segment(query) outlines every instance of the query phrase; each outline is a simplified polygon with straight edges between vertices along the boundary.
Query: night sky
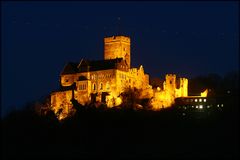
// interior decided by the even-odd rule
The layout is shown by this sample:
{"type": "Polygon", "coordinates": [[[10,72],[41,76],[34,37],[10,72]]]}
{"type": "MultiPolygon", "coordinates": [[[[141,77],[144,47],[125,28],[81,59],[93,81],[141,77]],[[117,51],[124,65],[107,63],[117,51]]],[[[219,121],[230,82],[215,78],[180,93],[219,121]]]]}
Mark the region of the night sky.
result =
{"type": "Polygon", "coordinates": [[[130,2],[36,2],[32,3],[28,2],[4,2],[1,9],[2,27],[1,33],[2,37],[2,66],[2,114],[4,115],[11,110],[18,108],[29,102],[36,100],[43,96],[49,94],[59,86],[59,75],[65,64],[70,61],[77,62],[83,58],[91,60],[98,60],[103,59],[103,38],[107,36],[112,36],[119,33],[131,37],[131,51],[132,65],[136,67],[143,64],[145,71],[151,75],[149,76],[163,78],[166,73],[172,73],[189,78],[200,75],[206,75],[210,73],[216,73],[222,75],[230,71],[238,69],[239,36],[238,7],[238,2],[130,2]]]}

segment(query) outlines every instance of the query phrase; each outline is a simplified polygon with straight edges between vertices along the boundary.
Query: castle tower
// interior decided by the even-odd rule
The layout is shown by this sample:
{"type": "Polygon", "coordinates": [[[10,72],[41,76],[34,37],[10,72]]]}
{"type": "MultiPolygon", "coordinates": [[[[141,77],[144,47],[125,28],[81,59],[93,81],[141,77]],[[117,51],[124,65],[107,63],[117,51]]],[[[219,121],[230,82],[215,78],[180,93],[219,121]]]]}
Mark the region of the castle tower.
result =
{"type": "Polygon", "coordinates": [[[188,95],[188,79],[186,78],[180,78],[180,83],[181,97],[187,97],[188,95]]]}
{"type": "Polygon", "coordinates": [[[169,91],[169,93],[174,93],[176,88],[176,75],[174,74],[167,74],[165,78],[166,78],[165,83],[165,89],[169,91]]]}
{"type": "Polygon", "coordinates": [[[122,58],[126,61],[130,69],[131,65],[131,61],[130,44],[130,38],[125,36],[111,36],[113,37],[108,37],[104,38],[104,58],[105,60],[109,59],[122,58]]]}

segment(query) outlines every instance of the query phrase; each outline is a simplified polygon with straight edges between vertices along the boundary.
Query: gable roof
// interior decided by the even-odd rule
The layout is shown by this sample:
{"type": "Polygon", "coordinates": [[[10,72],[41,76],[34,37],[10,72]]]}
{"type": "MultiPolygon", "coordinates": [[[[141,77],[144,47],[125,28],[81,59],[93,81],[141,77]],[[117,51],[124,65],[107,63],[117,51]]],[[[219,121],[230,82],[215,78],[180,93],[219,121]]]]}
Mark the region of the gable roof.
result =
{"type": "Polygon", "coordinates": [[[80,62],[81,63],[76,63],[70,62],[66,64],[61,74],[61,75],[70,74],[85,72],[94,71],[102,70],[113,69],[117,69],[126,71],[128,68],[126,61],[121,58],[118,58],[114,59],[103,60],[91,61],[82,59],[80,62]]]}

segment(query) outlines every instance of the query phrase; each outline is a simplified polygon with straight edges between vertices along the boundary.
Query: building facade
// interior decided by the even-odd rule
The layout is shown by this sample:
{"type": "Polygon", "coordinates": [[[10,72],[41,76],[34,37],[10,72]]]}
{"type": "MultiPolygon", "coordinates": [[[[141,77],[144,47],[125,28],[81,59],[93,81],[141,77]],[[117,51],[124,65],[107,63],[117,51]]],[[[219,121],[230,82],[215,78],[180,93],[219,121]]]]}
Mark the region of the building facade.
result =
{"type": "Polygon", "coordinates": [[[157,110],[162,108],[171,106],[173,104],[176,97],[184,97],[188,96],[188,80],[185,78],[180,78],[179,85],[177,83],[176,75],[172,74],[167,74],[162,88],[153,89],[149,82],[149,75],[145,73],[142,65],[137,68],[131,68],[131,41],[129,37],[123,36],[115,36],[104,38],[104,60],[91,61],[83,59],[77,63],[69,63],[65,65],[63,70],[60,75],[60,90],[51,93],[51,106],[56,114],[60,109],[63,113],[62,118],[66,116],[72,107],[71,98],[77,100],[79,104],[85,105],[94,102],[99,102],[104,103],[109,107],[120,105],[122,101],[119,95],[127,88],[134,88],[141,89],[141,98],[150,98],[153,109],[157,110]]]}

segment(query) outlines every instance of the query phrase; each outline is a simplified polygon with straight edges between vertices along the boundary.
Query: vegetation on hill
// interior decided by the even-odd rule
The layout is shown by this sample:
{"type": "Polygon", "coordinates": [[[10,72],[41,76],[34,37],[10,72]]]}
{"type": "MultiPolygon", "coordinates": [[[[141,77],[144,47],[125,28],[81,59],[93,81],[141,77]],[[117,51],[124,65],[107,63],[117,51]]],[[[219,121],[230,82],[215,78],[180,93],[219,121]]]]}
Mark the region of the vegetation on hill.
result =
{"type": "Polygon", "coordinates": [[[238,149],[239,151],[239,124],[238,120],[239,112],[239,101],[238,96],[233,95],[230,104],[224,107],[228,109],[221,113],[217,113],[206,117],[196,117],[193,115],[184,115],[180,114],[172,107],[164,109],[160,111],[153,111],[146,108],[142,108],[137,105],[147,106],[147,100],[140,99],[136,90],[130,90],[121,95],[124,97],[123,106],[115,107],[110,109],[103,105],[98,106],[91,104],[87,106],[83,106],[79,104],[74,99],[72,102],[75,108],[75,114],[67,118],[62,121],[58,121],[57,117],[52,111],[47,109],[49,101],[48,98],[37,103],[30,104],[22,110],[13,112],[1,120],[2,126],[2,159],[6,159],[15,158],[19,159],[32,158],[32,159],[39,158],[44,159],[49,158],[53,159],[64,158],[108,158],[115,159],[116,157],[123,158],[169,158],[173,159],[178,158],[190,159],[201,158],[214,158],[237,159],[239,156],[238,149]],[[40,110],[40,108],[46,108],[46,110],[40,110]]]}

